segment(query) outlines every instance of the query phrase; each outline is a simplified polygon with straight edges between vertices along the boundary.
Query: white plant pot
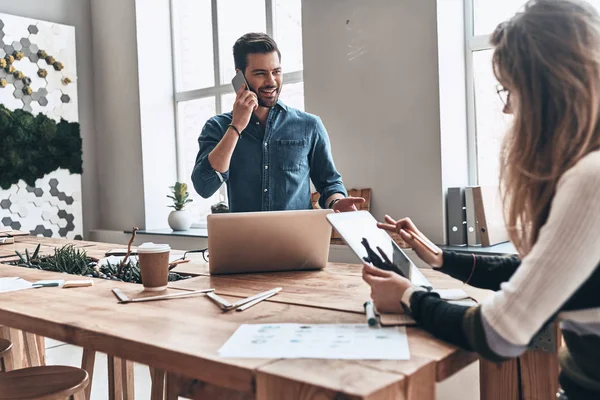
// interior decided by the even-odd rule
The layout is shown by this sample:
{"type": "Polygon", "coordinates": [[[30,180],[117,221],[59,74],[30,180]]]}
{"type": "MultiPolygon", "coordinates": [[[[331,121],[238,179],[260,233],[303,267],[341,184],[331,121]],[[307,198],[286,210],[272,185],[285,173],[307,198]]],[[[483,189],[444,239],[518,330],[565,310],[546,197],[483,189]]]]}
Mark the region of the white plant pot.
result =
{"type": "Polygon", "coordinates": [[[168,223],[171,229],[175,231],[180,231],[187,230],[191,227],[192,221],[190,216],[186,210],[173,210],[169,215],[168,219],[168,223]]]}

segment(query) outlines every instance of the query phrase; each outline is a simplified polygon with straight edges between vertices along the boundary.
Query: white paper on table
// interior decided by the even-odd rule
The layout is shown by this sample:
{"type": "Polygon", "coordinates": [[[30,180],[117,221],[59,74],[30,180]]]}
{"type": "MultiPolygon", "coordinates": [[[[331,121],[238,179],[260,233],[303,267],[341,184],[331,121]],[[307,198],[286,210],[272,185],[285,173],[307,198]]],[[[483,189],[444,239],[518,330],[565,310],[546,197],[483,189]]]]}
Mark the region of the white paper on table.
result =
{"type": "Polygon", "coordinates": [[[33,287],[31,282],[30,282],[18,277],[8,277],[4,278],[0,278],[0,293],[16,291],[20,290],[29,289],[33,287]]]}
{"type": "Polygon", "coordinates": [[[411,359],[405,327],[370,327],[366,324],[246,324],[240,326],[219,351],[220,356],[231,358],[302,358],[325,359],[380,360],[406,360],[411,359]]]}

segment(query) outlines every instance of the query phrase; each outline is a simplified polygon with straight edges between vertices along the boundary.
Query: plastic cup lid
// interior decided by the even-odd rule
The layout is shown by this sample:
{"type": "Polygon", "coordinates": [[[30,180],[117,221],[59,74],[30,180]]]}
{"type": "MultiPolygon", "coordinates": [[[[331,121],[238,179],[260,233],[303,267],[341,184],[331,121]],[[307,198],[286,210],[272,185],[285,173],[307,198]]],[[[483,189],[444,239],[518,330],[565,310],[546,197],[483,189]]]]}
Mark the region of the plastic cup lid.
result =
{"type": "Polygon", "coordinates": [[[158,253],[163,252],[170,251],[171,247],[167,244],[156,244],[152,242],[146,242],[139,246],[138,246],[137,250],[138,254],[143,253],[147,254],[150,253],[158,253]]]}

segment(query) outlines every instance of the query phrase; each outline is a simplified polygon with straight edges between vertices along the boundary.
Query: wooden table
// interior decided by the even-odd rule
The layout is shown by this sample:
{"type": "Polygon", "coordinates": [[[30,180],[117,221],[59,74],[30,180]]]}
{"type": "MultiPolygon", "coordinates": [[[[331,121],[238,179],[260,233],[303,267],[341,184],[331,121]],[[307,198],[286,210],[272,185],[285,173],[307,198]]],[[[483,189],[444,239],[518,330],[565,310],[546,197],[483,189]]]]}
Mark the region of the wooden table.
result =
{"type": "MultiPolygon", "coordinates": [[[[369,289],[360,277],[360,265],[331,264],[323,271],[239,275],[233,276],[209,276],[203,261],[179,265],[178,272],[191,274],[197,277],[170,284],[169,292],[215,287],[218,294],[231,299],[242,297],[277,286],[283,287],[283,291],[271,299],[245,311],[224,313],[204,296],[146,303],[118,304],[110,289],[118,287],[131,297],[140,295],[141,285],[96,279],[93,287],[67,289],[47,288],[0,294],[0,325],[5,325],[144,364],[169,373],[176,392],[191,398],[230,399],[412,399],[426,400],[435,398],[435,382],[443,380],[478,359],[475,355],[438,340],[419,328],[408,328],[411,359],[407,361],[361,361],[290,359],[231,359],[219,357],[217,351],[242,323],[365,323],[365,317],[361,313],[362,303],[369,297],[369,289]]],[[[509,363],[499,365],[482,363],[482,398],[514,399],[514,384],[518,379],[509,363]]],[[[0,277],[19,276],[31,281],[42,279],[64,279],[65,275],[0,264],[0,277]]],[[[25,237],[18,239],[15,244],[0,247],[0,257],[11,251],[10,247],[32,251],[37,243],[44,244],[44,250],[68,243],[62,240],[25,237]]],[[[485,296],[485,292],[465,286],[453,279],[431,270],[423,270],[436,288],[462,287],[477,299],[485,296]]],[[[122,246],[75,241],[92,256],[99,257],[108,249],[122,246]]],[[[527,382],[548,387],[548,379],[540,381],[538,373],[527,382]]]]}

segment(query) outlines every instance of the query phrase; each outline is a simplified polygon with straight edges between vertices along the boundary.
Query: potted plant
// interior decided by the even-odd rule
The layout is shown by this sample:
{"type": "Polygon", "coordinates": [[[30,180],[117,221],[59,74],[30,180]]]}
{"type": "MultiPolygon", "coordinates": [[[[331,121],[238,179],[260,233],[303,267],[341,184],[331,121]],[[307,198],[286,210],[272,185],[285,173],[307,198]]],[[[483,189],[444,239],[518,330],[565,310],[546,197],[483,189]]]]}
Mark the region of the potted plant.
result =
{"type": "Polygon", "coordinates": [[[167,195],[167,197],[173,200],[173,204],[169,206],[175,209],[169,214],[168,223],[172,230],[177,231],[186,230],[190,228],[192,221],[188,213],[184,208],[186,204],[194,200],[189,198],[189,193],[187,189],[187,184],[178,182],[176,182],[175,185],[170,187],[173,195],[167,195]]]}

